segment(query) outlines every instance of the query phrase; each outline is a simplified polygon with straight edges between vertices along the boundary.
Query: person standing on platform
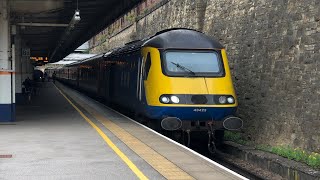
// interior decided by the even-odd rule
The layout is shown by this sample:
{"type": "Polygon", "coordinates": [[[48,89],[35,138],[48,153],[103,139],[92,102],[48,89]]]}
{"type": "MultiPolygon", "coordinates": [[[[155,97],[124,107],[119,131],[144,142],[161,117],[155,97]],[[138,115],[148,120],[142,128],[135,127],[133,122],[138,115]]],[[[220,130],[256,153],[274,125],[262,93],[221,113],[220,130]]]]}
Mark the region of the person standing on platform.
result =
{"type": "Polygon", "coordinates": [[[24,84],[24,88],[26,93],[31,91],[32,85],[31,79],[28,77],[27,77],[22,84],[23,86],[24,84]]]}
{"type": "Polygon", "coordinates": [[[49,80],[47,72],[44,72],[44,76],[43,83],[47,78],[49,82],[49,80]]]}
{"type": "Polygon", "coordinates": [[[56,76],[56,72],[54,71],[52,75],[53,83],[55,83],[56,76]]]}

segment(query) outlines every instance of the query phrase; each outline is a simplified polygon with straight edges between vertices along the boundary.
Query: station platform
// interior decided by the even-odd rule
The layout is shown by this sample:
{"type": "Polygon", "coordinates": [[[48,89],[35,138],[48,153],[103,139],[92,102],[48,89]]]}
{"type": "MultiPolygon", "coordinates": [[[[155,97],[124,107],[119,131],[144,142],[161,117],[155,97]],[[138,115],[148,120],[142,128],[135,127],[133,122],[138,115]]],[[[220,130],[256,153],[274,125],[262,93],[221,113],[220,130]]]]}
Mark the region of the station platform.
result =
{"type": "Polygon", "coordinates": [[[17,105],[17,121],[13,123],[0,123],[0,179],[109,179],[211,179],[221,180],[226,179],[247,179],[242,176],[203,156],[134,121],[82,94],[59,83],[44,82],[38,95],[32,97],[30,102],[28,101],[21,105],[17,105]]]}

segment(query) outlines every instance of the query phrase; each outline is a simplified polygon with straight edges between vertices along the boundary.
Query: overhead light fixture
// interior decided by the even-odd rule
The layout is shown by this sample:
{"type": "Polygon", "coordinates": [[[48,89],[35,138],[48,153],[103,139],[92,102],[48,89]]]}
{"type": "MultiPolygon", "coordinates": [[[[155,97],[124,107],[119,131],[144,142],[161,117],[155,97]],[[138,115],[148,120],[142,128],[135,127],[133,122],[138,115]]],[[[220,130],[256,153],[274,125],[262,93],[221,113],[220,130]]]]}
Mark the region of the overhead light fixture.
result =
{"type": "Polygon", "coordinates": [[[80,11],[78,5],[78,0],[77,1],[77,9],[76,9],[74,14],[67,28],[66,29],[64,34],[62,35],[60,40],[58,44],[53,52],[50,57],[50,61],[52,60],[56,53],[58,49],[62,47],[62,44],[66,41],[68,37],[71,33],[75,27],[79,22],[81,20],[80,15],[80,11]]]}
{"type": "Polygon", "coordinates": [[[69,24],[69,27],[73,29],[77,23],[81,20],[80,15],[80,10],[75,10],[75,13],[69,24]]]}

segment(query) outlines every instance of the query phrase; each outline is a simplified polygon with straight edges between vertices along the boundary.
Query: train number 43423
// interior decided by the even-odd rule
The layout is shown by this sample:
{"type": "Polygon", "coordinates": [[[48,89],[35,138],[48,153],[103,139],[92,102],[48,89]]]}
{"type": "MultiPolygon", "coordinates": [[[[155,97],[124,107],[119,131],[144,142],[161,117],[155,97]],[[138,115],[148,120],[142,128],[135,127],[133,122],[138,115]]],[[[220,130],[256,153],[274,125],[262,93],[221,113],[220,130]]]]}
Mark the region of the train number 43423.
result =
{"type": "Polygon", "coordinates": [[[208,109],[197,108],[192,111],[197,112],[206,112],[207,110],[208,109]]]}

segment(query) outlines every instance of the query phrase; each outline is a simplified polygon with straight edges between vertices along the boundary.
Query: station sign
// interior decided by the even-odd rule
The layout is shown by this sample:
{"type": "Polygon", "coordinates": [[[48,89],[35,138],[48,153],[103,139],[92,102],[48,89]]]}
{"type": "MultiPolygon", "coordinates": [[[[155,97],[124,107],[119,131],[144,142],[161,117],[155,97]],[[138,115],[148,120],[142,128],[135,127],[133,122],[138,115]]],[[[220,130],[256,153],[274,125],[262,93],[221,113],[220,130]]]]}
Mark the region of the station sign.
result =
{"type": "Polygon", "coordinates": [[[47,62],[48,64],[48,57],[30,57],[30,61],[31,60],[33,65],[36,66],[41,66],[46,64],[47,62]]]}
{"type": "Polygon", "coordinates": [[[22,48],[22,56],[25,56],[29,57],[30,55],[30,48],[22,48]]]}
{"type": "Polygon", "coordinates": [[[35,61],[39,61],[48,62],[48,57],[30,57],[30,60],[35,61]]]}

